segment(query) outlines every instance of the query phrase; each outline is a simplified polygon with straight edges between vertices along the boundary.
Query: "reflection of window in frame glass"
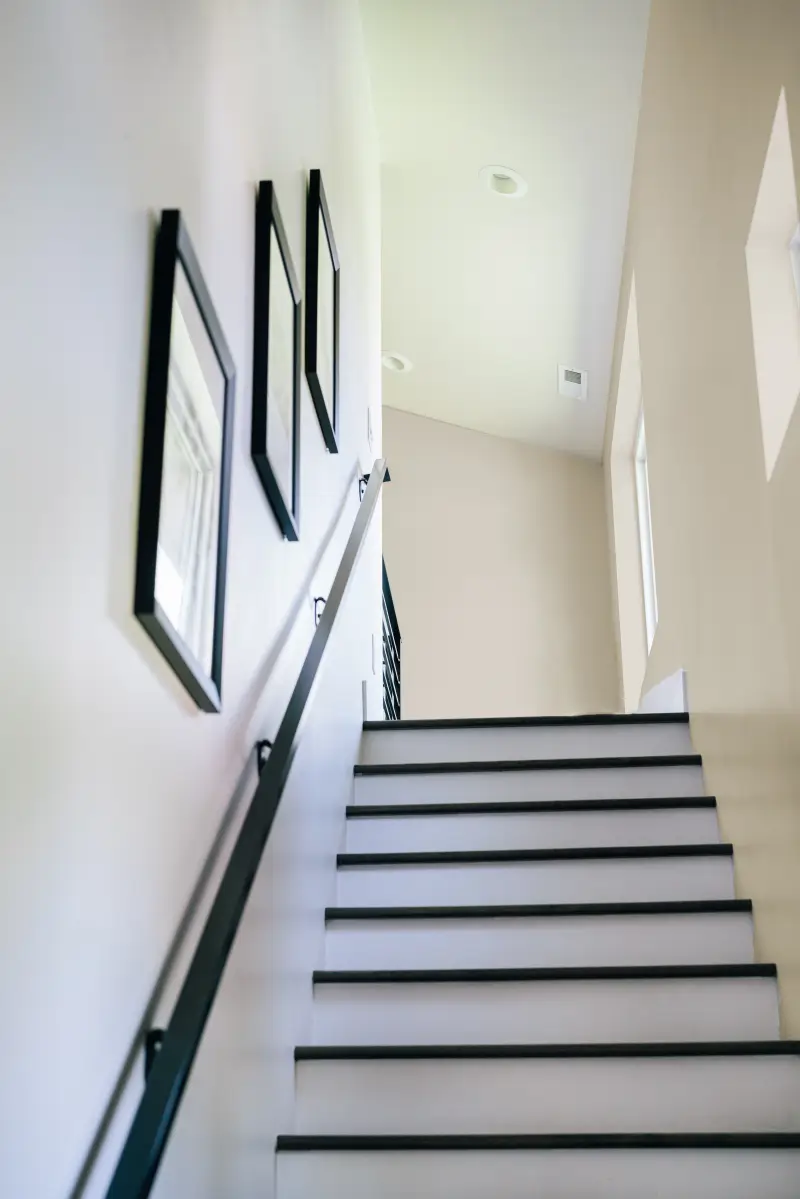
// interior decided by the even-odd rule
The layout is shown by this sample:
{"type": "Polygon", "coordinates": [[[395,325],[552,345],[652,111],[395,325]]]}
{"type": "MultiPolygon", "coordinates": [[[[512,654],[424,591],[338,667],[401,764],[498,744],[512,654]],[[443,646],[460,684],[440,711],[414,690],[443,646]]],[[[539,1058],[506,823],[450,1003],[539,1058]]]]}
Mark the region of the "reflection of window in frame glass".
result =
{"type": "Polygon", "coordinates": [[[174,512],[176,523],[173,529],[161,527],[157,550],[156,593],[162,608],[176,629],[181,630],[188,645],[201,646],[200,661],[210,659],[214,609],[213,578],[215,495],[216,470],[215,459],[203,429],[202,416],[196,410],[178,362],[174,360],[170,363],[165,435],[165,454],[164,487],[172,486],[174,495],[162,497],[162,527],[169,512],[174,512]],[[165,469],[169,461],[173,469],[165,469]]]}
{"type": "Polygon", "coordinates": [[[635,446],[635,469],[644,605],[648,652],[652,646],[658,619],[649,484],[644,415],[643,409],[640,417],[635,446]]]}

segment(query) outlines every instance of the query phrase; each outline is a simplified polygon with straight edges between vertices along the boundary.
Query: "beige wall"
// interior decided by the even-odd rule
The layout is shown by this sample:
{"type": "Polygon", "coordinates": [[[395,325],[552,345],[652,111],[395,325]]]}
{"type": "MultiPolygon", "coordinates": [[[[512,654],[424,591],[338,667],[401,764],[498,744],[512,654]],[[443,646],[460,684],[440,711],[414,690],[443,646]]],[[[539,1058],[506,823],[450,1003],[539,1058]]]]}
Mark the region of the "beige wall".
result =
{"type": "Polygon", "coordinates": [[[606,542],[602,467],[598,463],[478,433],[392,409],[384,409],[384,448],[393,478],[384,496],[384,552],[403,638],[403,716],[417,718],[555,714],[616,709],[618,696],[606,542]]]}
{"type": "MultiPolygon", "coordinates": [[[[645,689],[680,667],[687,669],[693,736],[705,759],[709,786],[719,797],[724,832],[735,842],[738,891],[755,899],[758,953],[779,963],[785,1029],[800,1034],[800,624],[800,412],[796,407],[771,479],[766,481],[745,250],[780,88],[785,85],[796,169],[800,162],[800,5],[792,0],[653,0],[647,50],[606,449],[606,477],[612,487],[614,396],[625,392],[624,336],[634,272],[649,464],[659,623],[644,679],[645,689]]],[[[636,629],[640,615],[621,608],[623,672],[635,677],[636,629]]],[[[618,587],[631,570],[630,553],[610,523],[618,587]]]]}
{"type": "MultiPolygon", "coordinates": [[[[357,0],[164,0],[143,4],[135,0],[5,0],[0,9],[0,314],[2,433],[0,440],[0,541],[3,547],[0,718],[0,1025],[5,1033],[0,1084],[0,1191],[22,1199],[105,1195],[104,1181],[142,1085],[141,1025],[164,1022],[175,987],[160,974],[232,795],[237,818],[255,786],[253,742],[273,735],[314,623],[309,594],[325,594],[358,506],[355,469],[368,458],[366,405],[371,404],[380,445],[380,204],[378,154],[357,0]],[[131,613],[154,214],[166,205],[182,209],[237,367],[222,715],[200,715],[131,613]],[[257,181],[274,180],[295,265],[302,280],[307,170],[322,168],[342,262],[340,454],[327,454],[305,384],[302,395],[301,541],[282,540],[250,459],[254,206],[257,181]],[[113,1094],[119,1099],[93,1171],[90,1149],[113,1094]]],[[[370,633],[380,633],[380,546],[378,528],[329,656],[251,907],[249,951],[235,950],[157,1191],[171,1199],[274,1194],[274,1133],[292,1128],[293,1044],[308,1035],[311,969],[321,959],[323,904],[334,899],[335,861],[360,733],[364,677],[380,712],[380,680],[370,672],[370,633]]]]}

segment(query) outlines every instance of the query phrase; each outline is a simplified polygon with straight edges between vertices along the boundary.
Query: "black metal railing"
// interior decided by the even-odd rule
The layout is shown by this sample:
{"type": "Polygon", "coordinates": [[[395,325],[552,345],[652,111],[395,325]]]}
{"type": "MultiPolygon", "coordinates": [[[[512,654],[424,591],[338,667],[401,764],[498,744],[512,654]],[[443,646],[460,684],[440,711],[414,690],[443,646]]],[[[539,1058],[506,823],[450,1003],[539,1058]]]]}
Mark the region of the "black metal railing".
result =
{"type": "Polygon", "coordinates": [[[399,720],[401,716],[401,636],[385,564],[382,565],[382,606],[383,610],[382,629],[383,687],[384,716],[388,720],[399,720]]]}
{"type": "Polygon", "coordinates": [[[150,1194],[228,958],[299,744],[302,721],[332,629],[362,551],[386,473],[385,460],[375,461],[359,511],[296,684],[233,849],[160,1046],[147,1077],[145,1088],[111,1181],[105,1199],[145,1199],[150,1194]]]}

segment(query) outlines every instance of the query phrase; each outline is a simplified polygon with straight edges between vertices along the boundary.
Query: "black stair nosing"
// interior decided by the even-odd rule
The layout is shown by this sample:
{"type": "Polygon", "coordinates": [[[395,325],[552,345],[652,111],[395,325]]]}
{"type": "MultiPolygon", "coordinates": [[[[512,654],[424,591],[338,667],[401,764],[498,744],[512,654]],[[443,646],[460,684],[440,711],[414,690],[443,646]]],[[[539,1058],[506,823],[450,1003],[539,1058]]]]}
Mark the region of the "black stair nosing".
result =
{"type": "Polygon", "coordinates": [[[559,716],[432,719],[405,719],[393,721],[363,721],[364,732],[478,729],[578,727],[626,725],[669,724],[689,724],[689,714],[685,712],[674,713],[660,712],[656,713],[605,713],[559,716]]]}
{"type": "Polygon", "coordinates": [[[564,1059],[568,1060],[775,1057],[800,1057],[800,1041],[774,1039],[765,1041],[663,1042],[533,1043],[511,1044],[494,1043],[472,1044],[312,1045],[295,1046],[294,1057],[296,1062],[335,1061],[477,1060],[510,1059],[543,1060],[564,1059]]]}
{"type": "Polygon", "coordinates": [[[337,868],[342,869],[377,867],[534,863],[578,861],[598,861],[673,858],[733,857],[732,843],[713,843],[617,846],[564,847],[543,849],[521,849],[465,850],[341,853],[337,854],[337,868]]]}
{"type": "Polygon", "coordinates": [[[364,984],[438,984],[522,982],[681,981],[704,980],[777,979],[777,966],[773,963],[741,963],[721,964],[716,963],[703,965],[642,966],[638,965],[614,966],[457,968],[446,969],[318,970],[312,972],[313,985],[364,984]]]}
{"type": "Polygon", "coordinates": [[[587,903],[463,905],[441,906],[332,906],[325,909],[325,923],[341,921],[479,919],[646,916],[724,914],[752,914],[752,899],[727,899],[719,900],[644,901],[587,903]]]}
{"type": "Polygon", "coordinates": [[[276,1143],[276,1152],[397,1152],[492,1151],[669,1150],[800,1150],[800,1133],[760,1132],[717,1132],[713,1133],[673,1133],[451,1134],[410,1134],[402,1135],[380,1134],[315,1134],[278,1136],[276,1143]]]}
{"type": "Polygon", "coordinates": [[[347,819],[422,816],[494,815],[507,814],[558,814],[573,813],[696,810],[717,809],[716,796],[677,797],[555,800],[526,800],[393,804],[351,804],[346,807],[347,819]]]}
{"type": "Polygon", "coordinates": [[[511,759],[470,761],[358,764],[353,768],[356,777],[426,774],[459,773],[492,773],[518,771],[529,771],[644,768],[659,767],[698,767],[702,765],[701,754],[683,754],[653,755],[614,757],[583,757],[548,759],[511,759]]]}

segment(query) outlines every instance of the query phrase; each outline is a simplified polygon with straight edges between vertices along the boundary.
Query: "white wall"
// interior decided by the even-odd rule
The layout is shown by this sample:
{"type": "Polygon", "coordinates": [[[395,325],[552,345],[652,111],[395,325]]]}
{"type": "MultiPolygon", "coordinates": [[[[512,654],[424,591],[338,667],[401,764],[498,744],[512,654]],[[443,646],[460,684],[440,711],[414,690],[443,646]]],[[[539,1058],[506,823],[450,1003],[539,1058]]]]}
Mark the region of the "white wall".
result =
{"type": "MultiPolygon", "coordinates": [[[[647,444],[659,621],[642,682],[639,653],[642,615],[620,601],[618,612],[624,674],[648,689],[682,667],[687,672],[694,744],[703,753],[708,787],[718,796],[723,832],[735,845],[738,893],[754,899],[758,954],[778,963],[784,1031],[795,1037],[800,1029],[800,652],[800,416],[796,389],[763,438],[759,391],[763,382],[753,335],[780,292],[767,299],[749,285],[747,255],[775,113],[784,87],[794,166],[785,207],[783,280],[791,288],[788,247],[796,214],[800,149],[800,7],[793,0],[652,0],[618,326],[612,404],[606,442],[607,481],[612,488],[617,415],[625,401],[626,324],[634,274],[647,444]]],[[[632,549],[611,529],[619,586],[638,566],[632,549]]]]}
{"type": "MultiPolygon", "coordinates": [[[[368,461],[366,405],[371,404],[380,449],[380,224],[377,152],[357,0],[120,0],[116,1],[6,0],[0,15],[0,392],[4,409],[0,453],[0,536],[3,545],[0,866],[0,1023],[4,1037],[0,1103],[0,1189],[7,1195],[60,1199],[73,1190],[194,885],[232,794],[249,796],[254,776],[242,773],[257,735],[273,732],[313,623],[307,593],[328,582],[356,511],[355,459],[368,461]],[[151,251],[155,215],[166,205],[182,208],[238,368],[222,716],[200,716],[131,614],[151,251]],[[322,167],[342,261],[341,451],[327,455],[305,385],[302,400],[301,542],[296,547],[281,541],[249,456],[254,195],[258,179],[274,179],[296,267],[302,278],[306,171],[322,167]],[[331,544],[313,579],[315,557],[330,534],[331,544]]],[[[271,851],[286,882],[272,913],[259,995],[261,1155],[249,1156],[250,1182],[231,1182],[233,1133],[198,1091],[189,1125],[198,1176],[171,1176],[172,1198],[272,1193],[272,1136],[291,1116],[290,1049],[309,1000],[308,972],[314,961],[361,716],[361,678],[370,679],[371,703],[379,712],[379,681],[369,667],[369,632],[379,628],[380,533],[377,527],[299,758],[271,851]]],[[[117,1142],[140,1084],[139,1057],[110,1138],[117,1142]]],[[[86,1193],[100,1193],[110,1149],[86,1193]]],[[[224,1102],[242,1116],[232,1088],[224,1102]]]]}
{"type": "Polygon", "coordinates": [[[384,409],[384,448],[393,478],[384,495],[384,553],[402,635],[402,715],[419,718],[557,714],[617,709],[618,693],[601,464],[581,458],[483,434],[388,408],[384,409]]]}

